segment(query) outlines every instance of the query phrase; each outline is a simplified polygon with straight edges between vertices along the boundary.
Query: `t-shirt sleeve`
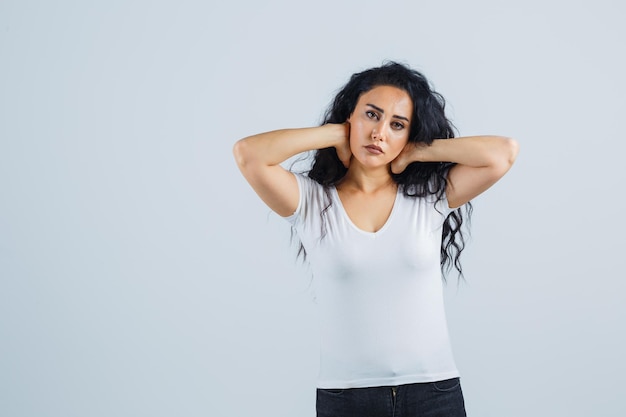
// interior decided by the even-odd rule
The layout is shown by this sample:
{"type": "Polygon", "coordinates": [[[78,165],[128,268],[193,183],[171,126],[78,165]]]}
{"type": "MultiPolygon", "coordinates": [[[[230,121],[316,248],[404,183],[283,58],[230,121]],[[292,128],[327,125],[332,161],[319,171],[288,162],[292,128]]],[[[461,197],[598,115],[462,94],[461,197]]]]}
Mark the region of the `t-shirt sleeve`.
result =
{"type": "Polygon", "coordinates": [[[434,202],[436,210],[442,214],[444,218],[448,216],[452,211],[456,210],[457,209],[450,208],[448,202],[446,193],[444,192],[441,199],[437,201],[434,202]]]}
{"type": "Polygon", "coordinates": [[[283,218],[286,220],[293,226],[295,226],[301,220],[306,209],[307,196],[311,193],[311,180],[303,175],[295,173],[299,191],[299,199],[297,207],[293,214],[283,218]]]}
{"type": "MultiPolygon", "coordinates": [[[[447,197],[447,193],[444,191],[440,200],[435,202],[435,208],[440,212],[441,212],[444,217],[444,219],[452,212],[465,206],[463,205],[455,208],[451,208],[449,207],[449,203],[447,197]]],[[[447,179],[447,177],[449,173],[449,170],[445,175],[447,179]]]]}
{"type": "Polygon", "coordinates": [[[307,247],[318,241],[323,229],[322,220],[320,214],[329,203],[325,195],[324,187],[312,179],[302,174],[295,174],[299,190],[299,200],[297,208],[292,215],[283,218],[291,224],[302,244],[307,247]]]}
{"type": "Polygon", "coordinates": [[[435,217],[433,218],[435,229],[441,228],[450,214],[458,209],[463,207],[463,205],[459,207],[455,208],[449,208],[447,197],[444,191],[441,199],[437,200],[436,196],[433,195],[431,196],[434,209],[435,217]]]}

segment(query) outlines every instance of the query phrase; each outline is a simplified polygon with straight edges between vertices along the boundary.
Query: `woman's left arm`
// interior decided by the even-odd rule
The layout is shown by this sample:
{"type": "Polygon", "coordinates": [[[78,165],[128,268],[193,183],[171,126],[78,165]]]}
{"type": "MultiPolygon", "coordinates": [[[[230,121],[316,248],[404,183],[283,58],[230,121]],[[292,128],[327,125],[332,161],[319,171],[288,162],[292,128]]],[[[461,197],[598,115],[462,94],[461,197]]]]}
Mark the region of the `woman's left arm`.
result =
{"type": "Polygon", "coordinates": [[[410,162],[453,162],[457,164],[449,170],[446,192],[449,207],[454,208],[461,206],[479,195],[493,185],[510,169],[516,158],[519,146],[515,140],[499,136],[473,136],[449,139],[435,139],[431,145],[420,145],[408,144],[398,158],[392,162],[392,172],[397,173],[402,172],[410,162]]]}

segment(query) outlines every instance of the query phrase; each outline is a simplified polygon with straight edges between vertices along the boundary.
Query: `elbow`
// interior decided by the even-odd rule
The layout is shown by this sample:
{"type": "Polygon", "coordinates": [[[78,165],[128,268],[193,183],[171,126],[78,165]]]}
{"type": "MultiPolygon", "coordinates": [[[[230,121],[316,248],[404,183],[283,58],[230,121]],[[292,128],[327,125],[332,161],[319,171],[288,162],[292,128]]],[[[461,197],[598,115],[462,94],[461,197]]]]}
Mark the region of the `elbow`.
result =
{"type": "Polygon", "coordinates": [[[519,151],[519,144],[515,139],[509,138],[505,138],[506,148],[507,149],[506,154],[506,158],[509,168],[512,166],[516,159],[519,151]]]}
{"type": "Polygon", "coordinates": [[[493,158],[492,165],[494,168],[494,174],[501,178],[513,165],[517,157],[519,150],[519,143],[514,139],[506,137],[501,137],[501,146],[500,151],[496,154],[499,156],[493,158]]]}
{"type": "Polygon", "coordinates": [[[248,164],[250,160],[250,152],[249,147],[245,139],[241,139],[236,142],[233,147],[233,155],[239,169],[243,171],[248,164]]]}
{"type": "Polygon", "coordinates": [[[502,146],[499,159],[498,157],[498,165],[505,169],[505,173],[513,165],[517,157],[519,150],[519,146],[518,142],[514,139],[507,137],[502,137],[502,146]]]}

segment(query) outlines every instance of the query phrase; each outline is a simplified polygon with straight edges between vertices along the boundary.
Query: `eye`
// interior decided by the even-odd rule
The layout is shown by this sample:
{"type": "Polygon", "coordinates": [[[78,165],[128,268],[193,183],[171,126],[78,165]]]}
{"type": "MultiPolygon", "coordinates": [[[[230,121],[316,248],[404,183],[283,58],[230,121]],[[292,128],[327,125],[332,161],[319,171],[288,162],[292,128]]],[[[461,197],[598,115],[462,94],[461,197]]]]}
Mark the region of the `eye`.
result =
{"type": "Polygon", "coordinates": [[[391,124],[393,129],[398,130],[404,129],[405,125],[401,123],[396,121],[395,122],[391,122],[393,123],[391,124]]]}
{"type": "Polygon", "coordinates": [[[370,110],[369,110],[365,112],[366,116],[370,119],[374,119],[378,120],[378,115],[374,112],[370,110]]]}

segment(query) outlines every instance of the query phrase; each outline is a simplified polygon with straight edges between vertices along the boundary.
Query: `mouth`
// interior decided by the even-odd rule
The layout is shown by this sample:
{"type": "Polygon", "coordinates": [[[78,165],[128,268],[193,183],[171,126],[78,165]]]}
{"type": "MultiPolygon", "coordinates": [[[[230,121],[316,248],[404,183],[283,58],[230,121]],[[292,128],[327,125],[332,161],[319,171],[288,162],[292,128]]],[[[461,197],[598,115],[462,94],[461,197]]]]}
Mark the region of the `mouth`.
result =
{"type": "Polygon", "coordinates": [[[371,153],[376,154],[382,154],[383,152],[381,148],[379,146],[375,145],[372,144],[364,147],[371,153]]]}

